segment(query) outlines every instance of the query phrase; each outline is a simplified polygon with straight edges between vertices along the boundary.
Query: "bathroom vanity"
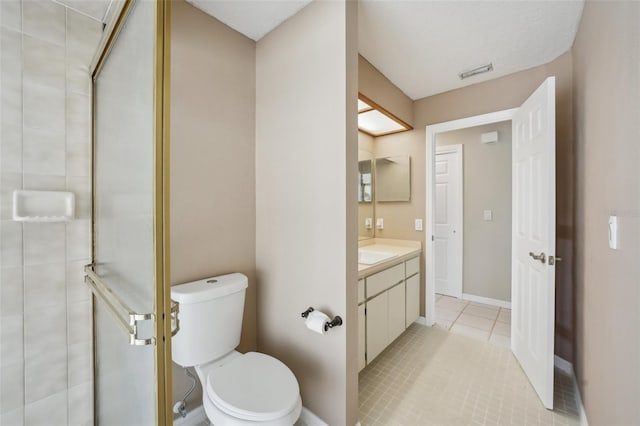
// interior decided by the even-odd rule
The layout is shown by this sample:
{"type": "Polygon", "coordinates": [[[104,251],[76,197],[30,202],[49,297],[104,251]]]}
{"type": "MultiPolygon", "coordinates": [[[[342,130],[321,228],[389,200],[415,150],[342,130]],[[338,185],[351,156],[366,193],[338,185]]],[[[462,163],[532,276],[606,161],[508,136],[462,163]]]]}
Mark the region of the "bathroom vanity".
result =
{"type": "Polygon", "coordinates": [[[360,242],[359,261],[368,263],[359,263],[358,268],[359,273],[358,288],[359,344],[358,357],[359,371],[372,361],[412,323],[419,318],[420,266],[421,242],[376,238],[360,242]]]}

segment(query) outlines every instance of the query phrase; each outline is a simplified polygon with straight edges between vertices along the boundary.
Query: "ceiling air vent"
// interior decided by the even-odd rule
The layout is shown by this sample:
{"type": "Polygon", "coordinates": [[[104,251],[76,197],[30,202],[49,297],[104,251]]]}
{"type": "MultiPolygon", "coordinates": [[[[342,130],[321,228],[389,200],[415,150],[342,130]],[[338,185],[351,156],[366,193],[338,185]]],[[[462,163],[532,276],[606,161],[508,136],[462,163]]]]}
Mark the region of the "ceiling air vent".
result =
{"type": "Polygon", "coordinates": [[[493,66],[491,62],[489,64],[478,67],[471,70],[466,71],[459,74],[460,79],[464,79],[480,74],[488,72],[493,70],[493,66]]]}

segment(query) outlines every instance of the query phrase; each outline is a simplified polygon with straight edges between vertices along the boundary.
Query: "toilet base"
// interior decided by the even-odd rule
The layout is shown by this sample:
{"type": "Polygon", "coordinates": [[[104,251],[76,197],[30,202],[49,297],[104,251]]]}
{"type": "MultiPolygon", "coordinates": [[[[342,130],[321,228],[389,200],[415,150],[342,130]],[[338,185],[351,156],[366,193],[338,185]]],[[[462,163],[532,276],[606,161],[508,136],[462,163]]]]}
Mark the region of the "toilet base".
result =
{"type": "Polygon", "coordinates": [[[214,426],[292,426],[299,419],[302,408],[302,402],[299,396],[298,400],[293,410],[288,414],[280,418],[269,421],[255,421],[240,419],[229,415],[220,410],[205,394],[203,397],[203,406],[207,417],[214,426]]]}

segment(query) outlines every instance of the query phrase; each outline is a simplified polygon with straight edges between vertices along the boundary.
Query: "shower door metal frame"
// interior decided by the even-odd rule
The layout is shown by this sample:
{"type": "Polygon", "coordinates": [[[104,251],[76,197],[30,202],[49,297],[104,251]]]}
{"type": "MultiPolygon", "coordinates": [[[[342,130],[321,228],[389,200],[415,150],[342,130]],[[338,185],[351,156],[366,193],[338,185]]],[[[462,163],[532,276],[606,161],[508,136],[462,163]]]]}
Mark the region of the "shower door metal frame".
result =
{"type": "MultiPolygon", "coordinates": [[[[170,246],[169,242],[170,210],[169,184],[170,134],[169,110],[170,80],[171,1],[155,0],[154,69],[154,150],[153,205],[155,301],[154,305],[155,369],[156,420],[159,425],[168,425],[173,423],[172,402],[172,370],[171,366],[172,306],[170,295],[170,246]]],[[[115,18],[106,24],[105,31],[90,69],[92,88],[92,93],[95,99],[95,82],[135,2],[140,0],[115,0],[111,6],[116,8],[115,18]]],[[[95,104],[92,100],[92,159],[91,163],[92,215],[92,264],[95,263],[95,126],[94,116],[95,104]]],[[[95,376],[96,344],[96,333],[94,320],[94,408],[96,404],[97,393],[95,376]]],[[[92,305],[96,304],[96,296],[92,294],[92,305]]]]}

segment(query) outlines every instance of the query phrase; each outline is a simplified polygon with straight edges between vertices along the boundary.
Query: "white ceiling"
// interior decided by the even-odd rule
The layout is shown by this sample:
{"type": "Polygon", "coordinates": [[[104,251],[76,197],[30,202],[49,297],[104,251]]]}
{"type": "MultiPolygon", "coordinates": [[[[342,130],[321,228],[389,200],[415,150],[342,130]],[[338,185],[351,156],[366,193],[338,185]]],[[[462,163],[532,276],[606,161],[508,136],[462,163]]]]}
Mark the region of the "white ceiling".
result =
{"type": "MultiPolygon", "coordinates": [[[[516,72],[547,63],[569,50],[573,43],[584,5],[584,0],[359,0],[359,52],[373,65],[406,94],[414,100],[516,72]],[[458,73],[492,62],[495,70],[460,81],[458,73]]],[[[186,0],[195,6],[243,34],[256,41],[309,4],[312,0],[186,0]]],[[[103,22],[112,0],[54,0],[103,22]]]]}
{"type": "Polygon", "coordinates": [[[111,4],[112,0],[53,0],[55,1],[99,21],[104,22],[106,14],[111,4]]]}
{"type": "Polygon", "coordinates": [[[215,17],[225,24],[255,41],[257,41],[312,1],[310,0],[188,0],[187,1],[208,14],[215,17]]]}
{"type": "Polygon", "coordinates": [[[406,1],[392,0],[359,0],[359,52],[372,64],[407,95],[414,100],[516,72],[547,63],[569,50],[573,43],[583,8],[583,0],[476,0],[472,1],[454,0],[431,1],[427,0],[406,1]],[[493,63],[494,71],[463,80],[458,77],[459,73],[489,63],[493,63]]]}

